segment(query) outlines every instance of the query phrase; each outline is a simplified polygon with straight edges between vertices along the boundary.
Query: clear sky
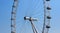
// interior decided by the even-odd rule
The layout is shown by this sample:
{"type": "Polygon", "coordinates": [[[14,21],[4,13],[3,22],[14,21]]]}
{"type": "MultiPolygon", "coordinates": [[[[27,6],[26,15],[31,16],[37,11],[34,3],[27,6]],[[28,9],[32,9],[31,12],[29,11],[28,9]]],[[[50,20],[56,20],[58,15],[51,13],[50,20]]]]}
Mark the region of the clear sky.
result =
{"type": "MultiPolygon", "coordinates": [[[[18,7],[18,9],[16,13],[17,13],[16,17],[17,15],[16,20],[16,33],[32,33],[32,31],[31,26],[29,21],[26,22],[23,18],[25,16],[31,16],[39,19],[38,20],[37,22],[34,22],[34,24],[37,29],[39,33],[41,33],[43,24],[43,13],[44,15],[43,8],[43,0],[19,0],[18,4],[19,2],[18,7]]],[[[11,19],[10,21],[12,8],[13,2],[13,0],[0,0],[0,33],[11,33],[11,29],[10,24],[11,26],[11,19]]],[[[49,31],[49,33],[60,33],[60,14],[59,16],[60,12],[60,0],[51,0],[50,3],[52,9],[51,12],[51,17],[52,17],[50,25],[51,27],[49,31]]]]}

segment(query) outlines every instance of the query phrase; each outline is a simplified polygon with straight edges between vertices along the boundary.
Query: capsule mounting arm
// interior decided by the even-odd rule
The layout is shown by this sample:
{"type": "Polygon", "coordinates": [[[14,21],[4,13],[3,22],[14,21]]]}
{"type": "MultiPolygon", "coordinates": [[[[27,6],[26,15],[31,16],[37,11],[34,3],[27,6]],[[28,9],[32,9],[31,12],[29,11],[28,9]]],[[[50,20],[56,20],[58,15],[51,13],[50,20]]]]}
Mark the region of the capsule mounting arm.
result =
{"type": "Polygon", "coordinates": [[[37,20],[36,18],[28,17],[27,18],[25,15],[24,20],[34,21],[38,21],[37,20]]]}

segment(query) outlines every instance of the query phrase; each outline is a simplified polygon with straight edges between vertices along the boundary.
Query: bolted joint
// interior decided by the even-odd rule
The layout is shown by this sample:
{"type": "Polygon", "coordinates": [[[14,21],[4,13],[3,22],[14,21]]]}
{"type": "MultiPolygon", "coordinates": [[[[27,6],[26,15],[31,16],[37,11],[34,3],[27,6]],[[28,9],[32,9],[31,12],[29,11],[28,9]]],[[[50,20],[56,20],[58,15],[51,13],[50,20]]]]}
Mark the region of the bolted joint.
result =
{"type": "Polygon", "coordinates": [[[29,21],[32,21],[32,18],[30,17],[29,21]]]}

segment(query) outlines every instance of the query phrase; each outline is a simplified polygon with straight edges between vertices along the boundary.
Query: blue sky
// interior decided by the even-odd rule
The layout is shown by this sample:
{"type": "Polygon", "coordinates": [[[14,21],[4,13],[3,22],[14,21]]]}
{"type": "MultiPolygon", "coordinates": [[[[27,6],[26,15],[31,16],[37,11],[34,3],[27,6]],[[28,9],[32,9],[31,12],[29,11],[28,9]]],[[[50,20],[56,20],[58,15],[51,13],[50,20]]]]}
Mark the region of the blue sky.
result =
{"type": "MultiPolygon", "coordinates": [[[[26,21],[22,18],[25,16],[31,16],[39,19],[38,22],[34,22],[34,24],[37,29],[39,33],[41,33],[42,28],[43,24],[43,0],[19,0],[18,4],[19,2],[18,7],[18,9],[16,13],[17,13],[16,16],[17,16],[16,19],[16,33],[29,33],[27,32],[32,33],[32,31],[31,26],[29,21],[26,21]]],[[[11,29],[10,24],[11,26],[10,22],[11,24],[10,17],[11,19],[11,14],[13,2],[13,0],[0,0],[0,33],[10,33],[11,29]]],[[[60,0],[51,0],[50,3],[52,9],[51,12],[51,17],[52,17],[50,25],[51,27],[49,31],[49,33],[60,33],[60,14],[59,16],[60,12],[60,0]]]]}

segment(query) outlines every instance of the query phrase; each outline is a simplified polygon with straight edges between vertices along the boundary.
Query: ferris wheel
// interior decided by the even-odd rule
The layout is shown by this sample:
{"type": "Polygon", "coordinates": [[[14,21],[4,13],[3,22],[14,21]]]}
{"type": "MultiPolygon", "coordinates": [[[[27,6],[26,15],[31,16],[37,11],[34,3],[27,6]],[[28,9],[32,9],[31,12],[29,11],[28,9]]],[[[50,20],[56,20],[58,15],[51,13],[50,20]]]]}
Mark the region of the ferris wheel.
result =
{"type": "MultiPolygon", "coordinates": [[[[40,0],[32,0],[29,2],[27,3],[31,5],[28,5],[27,9],[23,11],[24,13],[22,20],[24,20],[20,23],[22,24],[20,27],[20,33],[48,33],[50,26],[50,18],[51,20],[50,11],[51,10],[49,2],[51,0],[43,0],[43,10],[41,13],[40,11],[40,3],[41,5],[40,0]],[[42,23],[41,19],[43,19],[40,17],[44,17],[42,18],[44,19],[42,23]],[[41,16],[41,14],[43,12],[44,13],[43,16],[41,16]],[[32,1],[32,2],[31,3],[31,1],[32,1]]],[[[16,15],[18,3],[18,0],[14,0],[12,8],[11,17],[11,33],[16,33],[16,15]]],[[[23,14],[22,12],[21,15],[23,14]]],[[[29,1],[30,0],[28,0],[28,1],[29,1]]]]}

